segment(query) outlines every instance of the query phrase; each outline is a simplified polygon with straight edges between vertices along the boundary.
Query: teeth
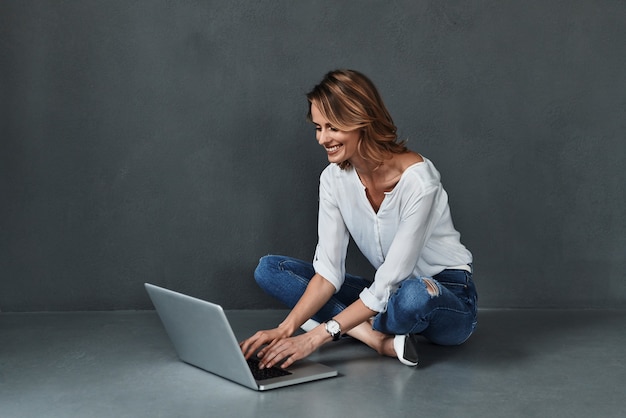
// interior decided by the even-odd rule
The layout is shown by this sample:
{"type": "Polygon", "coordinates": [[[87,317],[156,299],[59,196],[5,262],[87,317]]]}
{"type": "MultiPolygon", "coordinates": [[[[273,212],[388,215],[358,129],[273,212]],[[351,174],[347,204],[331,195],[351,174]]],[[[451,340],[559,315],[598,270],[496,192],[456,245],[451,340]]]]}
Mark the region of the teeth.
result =
{"type": "Polygon", "coordinates": [[[331,153],[336,151],[343,145],[335,145],[337,146],[327,147],[326,148],[327,152],[331,153]]]}

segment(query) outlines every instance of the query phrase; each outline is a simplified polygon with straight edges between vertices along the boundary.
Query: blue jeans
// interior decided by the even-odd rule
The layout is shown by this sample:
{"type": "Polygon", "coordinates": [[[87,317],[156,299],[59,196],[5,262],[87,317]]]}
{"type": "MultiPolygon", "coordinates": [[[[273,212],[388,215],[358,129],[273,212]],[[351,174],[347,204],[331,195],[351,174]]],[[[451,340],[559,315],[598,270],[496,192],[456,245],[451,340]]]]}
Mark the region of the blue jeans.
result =
{"type": "MultiPolygon", "coordinates": [[[[396,335],[411,334],[420,334],[435,344],[446,345],[457,345],[463,343],[474,331],[477,321],[477,294],[471,273],[464,270],[445,270],[433,277],[417,277],[404,280],[388,301],[387,310],[376,315],[373,324],[374,329],[383,333],[396,335]]],[[[263,290],[292,309],[299,300],[315,272],[311,263],[285,256],[269,255],[261,258],[254,274],[256,281],[263,290]]],[[[312,318],[319,322],[325,322],[338,314],[349,305],[357,300],[362,290],[370,285],[370,281],[360,277],[347,274],[341,288],[312,318]]]]}

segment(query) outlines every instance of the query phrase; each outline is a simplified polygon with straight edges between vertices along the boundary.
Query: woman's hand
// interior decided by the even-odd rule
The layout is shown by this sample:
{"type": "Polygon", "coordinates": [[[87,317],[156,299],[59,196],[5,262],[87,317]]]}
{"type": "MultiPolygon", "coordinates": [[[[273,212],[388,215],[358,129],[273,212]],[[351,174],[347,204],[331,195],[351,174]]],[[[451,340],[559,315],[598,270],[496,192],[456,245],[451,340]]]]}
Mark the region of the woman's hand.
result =
{"type": "Polygon", "coordinates": [[[290,337],[288,331],[279,327],[268,330],[262,330],[257,332],[252,336],[244,341],[240,342],[240,347],[246,359],[248,359],[264,345],[273,343],[276,341],[290,337]]]}
{"type": "Polygon", "coordinates": [[[312,353],[324,343],[324,334],[328,336],[327,332],[321,335],[315,330],[293,337],[275,340],[259,351],[257,355],[260,360],[259,368],[269,368],[279,364],[281,368],[287,368],[295,362],[308,356],[312,353]]]}
{"type": "Polygon", "coordinates": [[[245,357],[248,358],[258,351],[257,355],[260,360],[259,364],[260,368],[269,368],[279,364],[283,368],[287,368],[296,361],[305,358],[322,345],[325,341],[331,338],[321,326],[307,333],[293,337],[289,337],[281,328],[259,331],[248,339],[239,344],[245,357]]]}

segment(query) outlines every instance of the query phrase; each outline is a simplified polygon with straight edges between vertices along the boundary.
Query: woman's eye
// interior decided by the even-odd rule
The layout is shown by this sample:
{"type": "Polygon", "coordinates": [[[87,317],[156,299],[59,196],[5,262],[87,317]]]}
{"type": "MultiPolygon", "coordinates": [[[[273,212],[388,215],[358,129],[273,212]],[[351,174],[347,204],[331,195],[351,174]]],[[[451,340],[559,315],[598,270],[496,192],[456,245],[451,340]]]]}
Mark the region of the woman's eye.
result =
{"type": "Polygon", "coordinates": [[[337,128],[330,126],[329,129],[334,132],[337,132],[338,130],[337,128]]]}

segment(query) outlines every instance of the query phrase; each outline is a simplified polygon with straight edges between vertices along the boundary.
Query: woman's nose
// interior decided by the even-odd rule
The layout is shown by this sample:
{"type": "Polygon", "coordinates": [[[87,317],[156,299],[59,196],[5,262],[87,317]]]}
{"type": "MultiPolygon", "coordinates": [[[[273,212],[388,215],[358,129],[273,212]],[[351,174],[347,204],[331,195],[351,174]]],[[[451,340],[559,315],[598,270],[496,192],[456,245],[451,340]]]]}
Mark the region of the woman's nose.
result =
{"type": "Polygon", "coordinates": [[[327,136],[325,131],[324,130],[320,130],[319,132],[318,130],[317,140],[319,144],[324,144],[327,136]]]}

